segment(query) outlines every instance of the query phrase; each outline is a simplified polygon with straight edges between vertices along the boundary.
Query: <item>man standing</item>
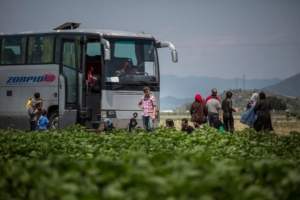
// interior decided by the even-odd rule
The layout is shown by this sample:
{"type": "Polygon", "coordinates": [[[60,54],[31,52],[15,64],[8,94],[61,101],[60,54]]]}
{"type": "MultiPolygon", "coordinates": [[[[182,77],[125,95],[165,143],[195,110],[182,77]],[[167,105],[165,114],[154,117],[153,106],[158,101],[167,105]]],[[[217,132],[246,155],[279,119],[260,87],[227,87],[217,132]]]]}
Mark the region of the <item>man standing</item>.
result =
{"type": "Polygon", "coordinates": [[[217,119],[217,120],[221,120],[222,116],[221,118],[221,106],[219,100],[217,100],[217,94],[218,93],[214,92],[212,94],[211,100],[210,98],[206,103],[206,106],[208,110],[209,125],[212,126],[212,122],[217,119]]]}
{"type": "Polygon", "coordinates": [[[181,130],[182,131],[188,132],[186,133],[189,134],[193,132],[194,130],[194,128],[192,126],[188,125],[188,120],[185,118],[183,118],[181,124],[182,127],[181,130]]]}
{"type": "Polygon", "coordinates": [[[40,98],[40,94],[41,93],[37,92],[35,94],[34,92],[34,97],[36,101],[36,108],[38,109],[38,113],[36,115],[38,120],[41,115],[42,107],[43,100],[40,98]]]}
{"type": "Polygon", "coordinates": [[[36,116],[38,112],[38,108],[37,110],[36,105],[37,103],[35,99],[33,99],[30,104],[29,108],[28,109],[28,113],[30,125],[30,129],[31,131],[35,131],[37,126],[37,116],[36,116]]]}
{"type": "MultiPolygon", "coordinates": [[[[215,88],[213,88],[210,95],[206,97],[205,102],[206,104],[211,98],[212,100],[212,95],[215,94],[217,94],[217,89],[215,88]]],[[[209,125],[209,116],[207,116],[206,119],[207,125],[209,125]]],[[[220,98],[216,96],[216,98],[220,103],[220,98]]]]}
{"type": "Polygon", "coordinates": [[[148,132],[154,132],[154,122],[156,114],[156,100],[154,96],[152,95],[150,95],[150,88],[147,86],[146,85],[143,89],[143,91],[145,95],[143,96],[138,104],[138,105],[143,111],[142,110],[142,115],[143,125],[147,133],[148,132]]]}
{"type": "Polygon", "coordinates": [[[232,102],[231,98],[232,96],[232,92],[230,91],[229,90],[226,94],[226,98],[222,101],[223,119],[224,127],[227,132],[233,133],[234,131],[234,122],[232,114],[232,112],[236,112],[235,109],[232,108],[232,102]]]}

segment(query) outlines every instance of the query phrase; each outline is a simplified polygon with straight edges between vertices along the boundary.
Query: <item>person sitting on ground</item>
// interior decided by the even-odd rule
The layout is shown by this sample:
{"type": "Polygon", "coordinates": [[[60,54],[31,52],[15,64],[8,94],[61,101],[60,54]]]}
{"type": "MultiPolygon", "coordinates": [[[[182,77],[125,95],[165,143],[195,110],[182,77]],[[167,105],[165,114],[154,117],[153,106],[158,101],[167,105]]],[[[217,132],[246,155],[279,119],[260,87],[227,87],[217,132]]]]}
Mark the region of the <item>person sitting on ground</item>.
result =
{"type": "Polygon", "coordinates": [[[194,124],[195,130],[202,128],[203,128],[202,125],[203,123],[204,122],[199,119],[201,118],[197,118],[195,119],[194,120],[194,124]]]}
{"type": "Polygon", "coordinates": [[[224,124],[223,124],[221,120],[217,119],[214,119],[212,123],[214,128],[215,128],[221,132],[225,132],[224,124]]]}
{"type": "Polygon", "coordinates": [[[189,134],[193,132],[194,130],[194,128],[192,126],[188,125],[188,120],[185,118],[183,118],[181,124],[182,127],[181,130],[182,131],[188,132],[186,133],[189,134]]]}
{"type": "Polygon", "coordinates": [[[108,131],[110,131],[115,128],[113,125],[113,123],[111,119],[105,118],[103,122],[104,122],[104,130],[106,134],[108,131]]]}
{"type": "Polygon", "coordinates": [[[170,127],[175,128],[174,123],[175,122],[171,119],[167,119],[166,122],[166,127],[170,127]]]}
{"type": "Polygon", "coordinates": [[[135,118],[131,118],[129,124],[128,122],[127,131],[129,133],[134,132],[132,131],[136,128],[141,128],[141,127],[137,122],[135,118]]]}

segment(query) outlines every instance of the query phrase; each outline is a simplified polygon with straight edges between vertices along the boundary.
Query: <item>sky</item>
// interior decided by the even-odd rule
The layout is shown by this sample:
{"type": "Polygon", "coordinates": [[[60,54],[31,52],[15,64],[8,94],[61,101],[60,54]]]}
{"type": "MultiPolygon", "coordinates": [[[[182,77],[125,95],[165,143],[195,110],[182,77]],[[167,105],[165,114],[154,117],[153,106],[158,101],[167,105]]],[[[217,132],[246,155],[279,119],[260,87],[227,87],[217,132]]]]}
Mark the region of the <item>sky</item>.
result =
{"type": "Polygon", "coordinates": [[[142,31],[153,36],[159,41],[167,41],[172,43],[177,50],[179,59],[177,63],[172,62],[170,48],[159,49],[160,74],[170,74],[181,77],[196,76],[218,77],[224,79],[241,78],[245,75],[245,79],[269,79],[273,78],[286,79],[300,72],[300,0],[187,0],[50,0],[0,0],[0,33],[43,30],[51,30],[65,22],[70,21],[80,22],[83,29],[97,29],[124,30],[136,32],[142,31]]]}

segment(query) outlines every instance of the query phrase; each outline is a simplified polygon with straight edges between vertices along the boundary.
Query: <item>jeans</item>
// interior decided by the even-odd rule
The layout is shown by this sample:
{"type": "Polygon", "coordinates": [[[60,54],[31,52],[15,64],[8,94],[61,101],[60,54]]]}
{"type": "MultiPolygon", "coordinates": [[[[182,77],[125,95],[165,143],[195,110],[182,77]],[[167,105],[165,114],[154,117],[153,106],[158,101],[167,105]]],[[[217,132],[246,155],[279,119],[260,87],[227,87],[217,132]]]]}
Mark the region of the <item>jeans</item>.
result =
{"type": "Polygon", "coordinates": [[[209,113],[208,115],[209,121],[209,125],[212,126],[214,120],[219,120],[219,116],[218,113],[209,113]]]}
{"type": "Polygon", "coordinates": [[[37,122],[35,121],[31,121],[30,124],[30,129],[31,131],[35,131],[37,126],[37,122]]]}
{"type": "Polygon", "coordinates": [[[227,132],[233,133],[234,131],[234,120],[232,115],[223,115],[223,119],[224,127],[227,132]]]}
{"type": "Polygon", "coordinates": [[[152,120],[152,116],[142,116],[143,123],[144,129],[145,127],[146,132],[154,132],[154,121],[152,120]]]}
{"type": "Polygon", "coordinates": [[[206,116],[206,121],[207,125],[211,125],[209,123],[209,115],[206,116]]]}

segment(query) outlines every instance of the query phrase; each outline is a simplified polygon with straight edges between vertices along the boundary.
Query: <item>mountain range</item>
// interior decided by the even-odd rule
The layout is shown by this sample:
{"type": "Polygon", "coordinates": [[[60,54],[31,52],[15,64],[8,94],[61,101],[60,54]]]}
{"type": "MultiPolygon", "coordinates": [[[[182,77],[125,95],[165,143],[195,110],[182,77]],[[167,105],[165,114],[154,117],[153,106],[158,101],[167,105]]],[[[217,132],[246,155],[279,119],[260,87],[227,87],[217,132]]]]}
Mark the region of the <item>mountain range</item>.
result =
{"type": "Polygon", "coordinates": [[[240,78],[236,79],[224,79],[213,77],[186,77],[182,78],[172,75],[161,75],[161,110],[173,110],[183,105],[194,101],[194,96],[199,93],[202,97],[204,99],[211,93],[211,89],[215,87],[218,89],[219,94],[224,93],[225,91],[237,89],[258,90],[265,91],[281,95],[296,96],[296,97],[300,96],[300,73],[285,80],[281,80],[277,78],[271,79],[255,79],[245,80],[245,85],[243,79],[240,78]]]}
{"type": "Polygon", "coordinates": [[[300,73],[298,74],[297,74],[276,84],[261,88],[263,89],[263,90],[279,94],[283,95],[299,97],[300,95],[300,73]]]}
{"type": "Polygon", "coordinates": [[[195,95],[199,93],[204,98],[211,93],[212,88],[217,88],[219,93],[232,89],[259,89],[279,83],[281,80],[277,78],[269,79],[253,79],[245,80],[245,87],[242,78],[232,79],[223,79],[215,77],[205,77],[207,76],[195,77],[191,76],[187,77],[179,77],[172,75],[161,75],[161,92],[160,97],[163,98],[168,96],[172,96],[180,99],[189,98],[194,98],[195,95]]]}

